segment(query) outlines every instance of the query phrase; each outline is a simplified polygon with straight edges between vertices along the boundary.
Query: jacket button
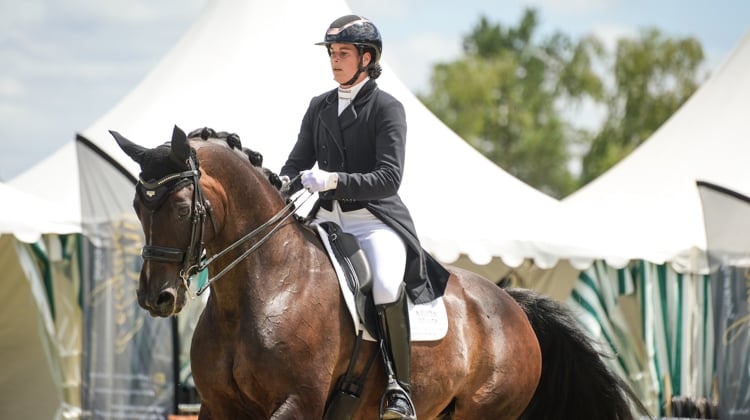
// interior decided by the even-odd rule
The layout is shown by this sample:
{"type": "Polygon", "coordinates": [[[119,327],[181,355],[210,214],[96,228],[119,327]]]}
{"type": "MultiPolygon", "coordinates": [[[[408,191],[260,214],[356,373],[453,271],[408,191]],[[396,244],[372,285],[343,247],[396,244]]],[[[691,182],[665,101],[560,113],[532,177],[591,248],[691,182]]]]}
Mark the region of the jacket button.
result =
{"type": "Polygon", "coordinates": [[[321,162],[322,164],[327,166],[328,165],[328,161],[326,160],[324,160],[321,162]]]}

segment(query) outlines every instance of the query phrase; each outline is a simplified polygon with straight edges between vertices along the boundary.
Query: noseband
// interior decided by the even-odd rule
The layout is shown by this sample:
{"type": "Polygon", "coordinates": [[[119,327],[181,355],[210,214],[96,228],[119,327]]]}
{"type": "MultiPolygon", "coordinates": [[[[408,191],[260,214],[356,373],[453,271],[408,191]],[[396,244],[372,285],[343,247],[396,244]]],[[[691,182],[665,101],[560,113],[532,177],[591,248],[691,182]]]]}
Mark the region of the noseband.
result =
{"type": "MultiPolygon", "coordinates": [[[[147,195],[171,181],[185,179],[189,179],[193,186],[191,240],[186,249],[149,245],[144,246],[142,250],[142,259],[159,262],[183,264],[179,274],[187,290],[190,283],[190,277],[206,268],[217,259],[258,235],[273,225],[273,228],[236,259],[229,264],[220,272],[213,277],[209,278],[206,282],[195,294],[199,296],[215,281],[219,279],[246,257],[256,250],[283,226],[283,222],[293,215],[295,206],[301,195],[293,199],[270,219],[210,258],[204,258],[203,230],[207,214],[211,216],[212,226],[216,232],[216,225],[209,201],[205,199],[200,183],[200,172],[196,167],[192,156],[188,160],[191,170],[169,175],[155,182],[150,183],[139,178],[139,182],[147,195]]],[[[314,194],[308,194],[302,204],[310,198],[314,194]]]]}

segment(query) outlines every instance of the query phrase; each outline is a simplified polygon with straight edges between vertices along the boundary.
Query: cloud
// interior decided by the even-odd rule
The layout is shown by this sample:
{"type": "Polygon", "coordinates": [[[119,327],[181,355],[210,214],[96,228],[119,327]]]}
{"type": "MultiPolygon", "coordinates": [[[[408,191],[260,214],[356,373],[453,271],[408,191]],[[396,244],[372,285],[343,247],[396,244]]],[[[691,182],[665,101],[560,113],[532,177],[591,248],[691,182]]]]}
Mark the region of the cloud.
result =
{"type": "Polygon", "coordinates": [[[596,24],[591,27],[589,33],[600,39],[610,53],[614,52],[618,40],[622,38],[634,38],[638,36],[638,28],[633,26],[618,24],[596,24]]]}
{"type": "Polygon", "coordinates": [[[420,0],[412,0],[408,1],[400,0],[348,0],[347,3],[352,13],[361,14],[377,23],[378,20],[385,19],[391,20],[396,19],[400,20],[409,17],[412,4],[420,0]]]}
{"type": "Polygon", "coordinates": [[[67,0],[63,2],[47,2],[53,10],[55,14],[68,21],[101,22],[127,24],[152,23],[157,21],[162,22],[172,19],[180,20],[187,16],[194,16],[198,10],[206,4],[206,0],[162,0],[158,1],[144,0],[67,0]]]}
{"type": "Polygon", "coordinates": [[[522,5],[536,8],[542,10],[546,13],[564,15],[573,15],[588,14],[603,11],[614,8],[618,5],[619,0],[525,0],[520,2],[522,5]]]}
{"type": "Polygon", "coordinates": [[[65,0],[26,0],[22,2],[1,0],[0,27],[5,28],[0,35],[0,55],[5,59],[0,84],[0,130],[3,140],[0,178],[11,177],[74,138],[75,133],[84,129],[132,89],[185,32],[209,0],[65,0]]]}
{"type": "Polygon", "coordinates": [[[7,76],[2,76],[4,77],[0,77],[0,98],[11,98],[9,99],[20,97],[26,93],[26,89],[22,83],[18,79],[7,76]]]}

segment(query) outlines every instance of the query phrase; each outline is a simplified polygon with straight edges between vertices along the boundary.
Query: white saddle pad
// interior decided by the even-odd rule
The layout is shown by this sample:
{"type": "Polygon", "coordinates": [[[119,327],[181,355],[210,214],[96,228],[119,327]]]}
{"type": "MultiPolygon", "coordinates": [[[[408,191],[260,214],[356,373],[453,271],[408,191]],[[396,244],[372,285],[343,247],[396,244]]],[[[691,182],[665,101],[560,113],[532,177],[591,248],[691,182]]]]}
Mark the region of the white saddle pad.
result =
{"type": "MultiPolygon", "coordinates": [[[[434,341],[442,339],[447,334],[448,326],[447,314],[443,298],[441,297],[430,302],[416,305],[408,298],[408,303],[411,332],[411,341],[434,341]]],[[[354,333],[358,334],[362,329],[364,338],[369,341],[377,341],[366,330],[360,321],[355,305],[354,295],[348,287],[344,273],[333,253],[326,231],[318,225],[313,223],[330,257],[337,275],[341,291],[354,324],[355,329],[354,333]]]]}

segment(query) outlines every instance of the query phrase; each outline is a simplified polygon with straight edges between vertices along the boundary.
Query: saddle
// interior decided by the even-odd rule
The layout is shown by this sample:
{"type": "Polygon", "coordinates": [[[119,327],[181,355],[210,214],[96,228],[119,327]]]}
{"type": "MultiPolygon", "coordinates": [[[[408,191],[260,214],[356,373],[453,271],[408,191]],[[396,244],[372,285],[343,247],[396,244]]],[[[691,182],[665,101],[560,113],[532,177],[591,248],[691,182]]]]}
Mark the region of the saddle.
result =
{"type": "MultiPolygon", "coordinates": [[[[317,230],[318,235],[326,250],[337,274],[342,295],[354,323],[355,335],[364,332],[363,338],[368,341],[377,341],[377,315],[372,294],[372,284],[373,280],[371,268],[357,238],[353,235],[342,230],[340,226],[333,222],[310,223],[313,230],[317,230]]],[[[448,326],[447,314],[443,298],[441,297],[429,302],[416,305],[408,299],[409,318],[411,333],[411,341],[434,341],[442,339],[447,332],[448,326]]]]}
{"type": "Polygon", "coordinates": [[[377,315],[372,294],[372,272],[368,261],[356,237],[352,234],[343,231],[340,226],[332,222],[322,222],[317,225],[326,233],[335,262],[340,266],[345,282],[353,296],[356,312],[361,324],[372,337],[376,337],[377,315]]]}

